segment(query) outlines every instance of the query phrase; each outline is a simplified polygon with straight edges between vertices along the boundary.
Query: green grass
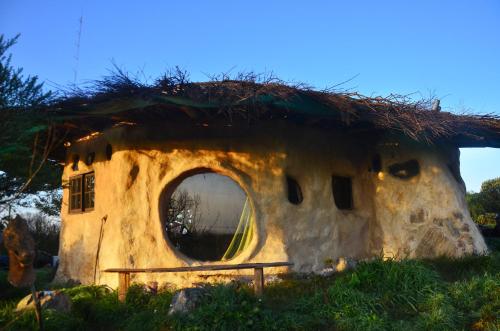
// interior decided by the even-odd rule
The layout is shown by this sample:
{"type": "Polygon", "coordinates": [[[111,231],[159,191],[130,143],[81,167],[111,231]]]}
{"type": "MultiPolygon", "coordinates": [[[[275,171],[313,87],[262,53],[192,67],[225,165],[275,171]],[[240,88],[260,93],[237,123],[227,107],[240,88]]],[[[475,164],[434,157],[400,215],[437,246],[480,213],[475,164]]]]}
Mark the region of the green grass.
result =
{"type": "MultiPolygon", "coordinates": [[[[144,293],[138,285],[131,287],[124,304],[118,301],[116,292],[104,286],[81,286],[62,289],[74,300],[71,314],[65,315],[54,312],[45,312],[45,323],[48,330],[264,330],[500,330],[500,240],[490,240],[489,245],[493,254],[459,259],[442,258],[431,260],[384,261],[380,259],[361,263],[353,270],[330,277],[287,275],[282,281],[267,285],[263,299],[256,298],[248,286],[239,284],[207,286],[208,294],[198,308],[191,313],[183,316],[167,316],[173,292],[166,290],[155,296],[144,293]]],[[[17,315],[13,311],[15,303],[28,292],[11,289],[5,282],[5,273],[0,273],[0,329],[13,330],[29,330],[35,328],[33,312],[17,315]]],[[[43,286],[50,275],[47,271],[40,271],[39,286],[43,286]]]]}

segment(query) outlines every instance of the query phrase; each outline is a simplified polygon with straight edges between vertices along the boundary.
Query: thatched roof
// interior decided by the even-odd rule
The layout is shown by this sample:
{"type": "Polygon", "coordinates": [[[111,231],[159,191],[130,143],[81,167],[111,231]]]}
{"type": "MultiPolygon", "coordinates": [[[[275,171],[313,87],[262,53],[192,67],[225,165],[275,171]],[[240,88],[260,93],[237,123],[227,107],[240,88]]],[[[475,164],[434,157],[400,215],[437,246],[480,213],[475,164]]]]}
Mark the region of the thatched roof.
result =
{"type": "Polygon", "coordinates": [[[445,141],[460,147],[500,147],[500,117],[496,115],[453,114],[448,112],[432,110],[432,100],[414,101],[407,97],[392,95],[388,97],[366,97],[349,91],[327,90],[318,91],[301,84],[289,84],[275,78],[252,74],[240,75],[235,78],[217,77],[210,82],[190,83],[183,72],[178,71],[172,75],[165,75],[149,86],[131,78],[122,72],[95,82],[86,90],[76,89],[72,90],[46,109],[59,126],[68,130],[70,139],[107,128],[122,122],[141,124],[165,122],[186,122],[206,127],[211,122],[225,123],[230,126],[255,125],[262,121],[277,119],[292,121],[300,125],[316,127],[327,130],[339,129],[366,132],[389,132],[403,134],[416,141],[428,144],[445,141]]]}

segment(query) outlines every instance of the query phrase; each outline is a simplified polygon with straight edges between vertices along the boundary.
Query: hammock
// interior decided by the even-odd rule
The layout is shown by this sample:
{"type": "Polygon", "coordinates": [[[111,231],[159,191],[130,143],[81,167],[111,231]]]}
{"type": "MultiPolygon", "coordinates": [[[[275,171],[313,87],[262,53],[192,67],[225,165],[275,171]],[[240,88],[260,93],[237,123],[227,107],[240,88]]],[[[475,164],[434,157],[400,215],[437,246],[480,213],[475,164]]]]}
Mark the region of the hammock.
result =
{"type": "Polygon", "coordinates": [[[237,228],[234,235],[228,248],[224,254],[221,260],[223,261],[231,259],[240,254],[243,250],[247,248],[251,241],[253,236],[253,231],[254,217],[251,206],[247,197],[245,202],[243,208],[237,228]]]}

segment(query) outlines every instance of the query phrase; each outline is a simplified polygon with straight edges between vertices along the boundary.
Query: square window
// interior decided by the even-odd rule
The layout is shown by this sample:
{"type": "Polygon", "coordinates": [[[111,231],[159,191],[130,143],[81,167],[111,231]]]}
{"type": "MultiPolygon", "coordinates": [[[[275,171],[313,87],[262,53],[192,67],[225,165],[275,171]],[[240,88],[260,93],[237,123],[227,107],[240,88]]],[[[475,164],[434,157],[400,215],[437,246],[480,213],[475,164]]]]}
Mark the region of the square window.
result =
{"type": "Polygon", "coordinates": [[[93,172],[91,173],[85,174],[77,176],[70,178],[70,198],[69,196],[70,204],[70,213],[90,211],[94,208],[94,196],[95,176],[93,172]]]}

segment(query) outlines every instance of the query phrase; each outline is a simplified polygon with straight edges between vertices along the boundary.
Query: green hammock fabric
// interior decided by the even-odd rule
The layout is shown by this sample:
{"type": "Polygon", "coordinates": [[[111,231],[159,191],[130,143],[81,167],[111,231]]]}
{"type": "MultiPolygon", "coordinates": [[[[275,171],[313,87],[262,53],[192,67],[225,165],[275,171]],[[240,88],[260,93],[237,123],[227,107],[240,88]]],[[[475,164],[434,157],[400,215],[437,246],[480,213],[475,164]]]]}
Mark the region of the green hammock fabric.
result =
{"type": "Polygon", "coordinates": [[[253,212],[247,196],[240,218],[237,228],[229,246],[222,258],[222,261],[228,260],[233,258],[239,254],[248,247],[253,237],[253,231],[254,217],[253,212]]]}

